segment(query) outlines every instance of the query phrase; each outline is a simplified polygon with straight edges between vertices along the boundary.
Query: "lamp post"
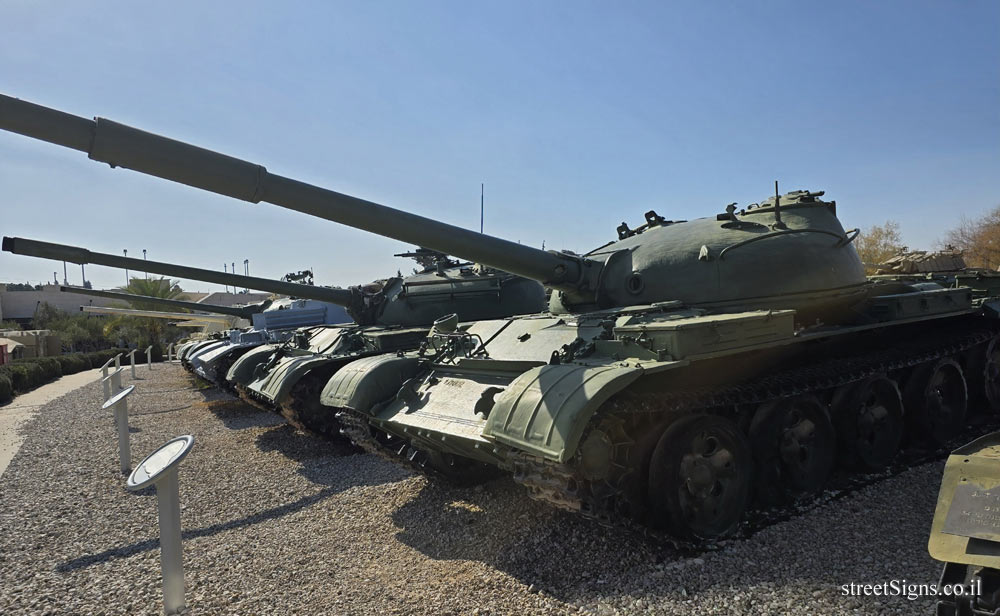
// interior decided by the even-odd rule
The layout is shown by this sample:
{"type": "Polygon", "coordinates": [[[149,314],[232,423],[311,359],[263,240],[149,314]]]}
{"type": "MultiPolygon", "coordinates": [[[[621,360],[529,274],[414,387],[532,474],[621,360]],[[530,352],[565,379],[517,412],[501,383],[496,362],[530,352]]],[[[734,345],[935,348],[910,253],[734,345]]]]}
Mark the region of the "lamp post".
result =
{"type": "MultiPolygon", "coordinates": [[[[129,282],[129,272],[127,268],[125,268],[126,287],[128,286],[129,282]]],[[[127,249],[123,249],[124,256],[127,257],[127,249]]]]}
{"type": "MultiPolygon", "coordinates": [[[[147,250],[145,249],[142,250],[143,254],[143,258],[144,262],[146,260],[146,256],[147,250]]],[[[148,272],[145,272],[145,279],[148,280],[148,272]]]]}

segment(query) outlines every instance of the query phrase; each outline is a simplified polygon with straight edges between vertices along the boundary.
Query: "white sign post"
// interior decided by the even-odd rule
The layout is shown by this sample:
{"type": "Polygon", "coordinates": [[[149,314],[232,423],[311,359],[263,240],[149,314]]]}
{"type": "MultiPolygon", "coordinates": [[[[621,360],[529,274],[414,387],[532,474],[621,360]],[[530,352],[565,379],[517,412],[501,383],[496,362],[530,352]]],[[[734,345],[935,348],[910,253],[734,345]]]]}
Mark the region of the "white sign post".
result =
{"type": "Polygon", "coordinates": [[[120,353],[119,353],[114,357],[115,369],[120,369],[121,365],[120,363],[122,354],[120,353]]]}
{"type": "Polygon", "coordinates": [[[135,354],[137,351],[137,349],[133,349],[129,354],[129,358],[131,370],[131,377],[136,380],[135,363],[135,354]]]}
{"type": "Polygon", "coordinates": [[[179,492],[177,467],[193,446],[194,436],[186,435],[170,440],[138,464],[127,480],[126,487],[133,492],[155,484],[158,504],[164,605],[164,613],[170,615],[183,610],[185,606],[179,492]]]}
{"type": "Polygon", "coordinates": [[[118,369],[118,370],[101,380],[109,391],[108,400],[122,390],[121,380],[121,376],[122,369],[118,369]]]}
{"type": "Polygon", "coordinates": [[[105,400],[109,399],[112,395],[110,389],[110,383],[108,379],[108,372],[110,364],[114,361],[114,358],[110,358],[101,368],[102,372],[102,382],[104,389],[104,398],[105,400]]]}
{"type": "Polygon", "coordinates": [[[173,360],[173,355],[174,343],[170,343],[172,344],[168,345],[167,352],[167,360],[170,364],[173,360]]]}
{"type": "Polygon", "coordinates": [[[147,364],[150,371],[152,370],[152,365],[151,352],[153,347],[151,344],[146,350],[147,364]]]}
{"type": "Polygon", "coordinates": [[[128,423],[127,404],[126,398],[136,387],[133,385],[119,392],[104,403],[102,409],[112,408],[114,413],[115,422],[117,426],[120,463],[122,473],[127,474],[131,470],[130,461],[130,439],[128,423]]]}

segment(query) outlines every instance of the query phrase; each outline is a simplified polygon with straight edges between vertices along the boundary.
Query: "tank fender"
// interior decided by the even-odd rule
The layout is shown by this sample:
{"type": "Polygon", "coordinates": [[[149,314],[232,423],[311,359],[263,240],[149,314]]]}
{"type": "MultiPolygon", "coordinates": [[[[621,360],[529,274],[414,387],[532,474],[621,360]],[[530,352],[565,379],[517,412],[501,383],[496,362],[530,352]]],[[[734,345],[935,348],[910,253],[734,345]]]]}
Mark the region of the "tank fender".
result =
{"type": "Polygon", "coordinates": [[[254,373],[257,366],[263,364],[276,349],[278,345],[264,345],[246,353],[234,362],[230,368],[225,378],[229,382],[236,384],[245,385],[253,380],[254,373]]]}
{"type": "Polygon", "coordinates": [[[337,371],[325,385],[320,398],[323,405],[354,410],[367,413],[377,404],[395,396],[405,380],[415,377],[418,371],[419,357],[400,357],[393,355],[375,355],[350,362],[337,371]]]}
{"type": "Polygon", "coordinates": [[[280,378],[263,378],[253,384],[253,388],[259,387],[262,393],[273,400],[282,403],[295,387],[308,373],[328,365],[345,362],[350,358],[321,355],[314,356],[294,356],[286,357],[278,362],[271,374],[280,374],[280,378]]]}
{"type": "Polygon", "coordinates": [[[570,364],[550,365],[534,367],[521,374],[498,396],[485,425],[483,436],[504,444],[559,462],[565,462],[574,454],[584,431],[592,416],[603,403],[642,375],[643,368],[636,366],[586,366],[570,364]]]}
{"type": "Polygon", "coordinates": [[[987,300],[982,305],[983,314],[988,318],[996,319],[1000,319],[1000,300],[987,300]]]}

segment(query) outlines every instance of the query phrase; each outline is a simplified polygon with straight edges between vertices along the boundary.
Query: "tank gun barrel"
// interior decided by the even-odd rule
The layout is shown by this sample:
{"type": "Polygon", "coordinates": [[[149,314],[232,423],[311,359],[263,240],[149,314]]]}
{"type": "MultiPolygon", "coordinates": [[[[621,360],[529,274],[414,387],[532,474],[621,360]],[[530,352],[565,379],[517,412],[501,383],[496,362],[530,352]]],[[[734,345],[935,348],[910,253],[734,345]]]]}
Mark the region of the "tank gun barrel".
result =
{"type": "Polygon", "coordinates": [[[437,221],[271,173],[260,165],[140,130],[102,118],[91,120],[0,94],[0,128],[87,153],[89,158],[253,203],[262,201],[416,245],[427,247],[541,282],[551,287],[568,292],[583,290],[596,275],[596,263],[574,255],[541,250],[437,221]]]}
{"type": "Polygon", "coordinates": [[[60,286],[60,291],[70,293],[121,300],[130,302],[134,301],[188,309],[227,315],[251,320],[253,314],[259,313],[265,308],[266,304],[241,307],[234,307],[200,303],[196,302],[147,296],[129,293],[98,290],[69,286],[60,286]]]}
{"type": "Polygon", "coordinates": [[[106,307],[86,306],[81,306],[80,310],[87,313],[126,316],[136,316],[146,318],[153,318],[177,320],[204,323],[218,323],[226,325],[232,325],[229,318],[224,316],[198,314],[190,313],[176,313],[157,311],[150,311],[135,309],[127,309],[106,307]]]}
{"type": "Polygon", "coordinates": [[[300,284],[241,275],[225,273],[173,264],[95,252],[83,248],[16,237],[3,237],[2,250],[16,254],[63,261],[79,264],[96,264],[116,268],[147,272],[168,276],[247,288],[349,306],[354,295],[350,290],[300,284]]]}

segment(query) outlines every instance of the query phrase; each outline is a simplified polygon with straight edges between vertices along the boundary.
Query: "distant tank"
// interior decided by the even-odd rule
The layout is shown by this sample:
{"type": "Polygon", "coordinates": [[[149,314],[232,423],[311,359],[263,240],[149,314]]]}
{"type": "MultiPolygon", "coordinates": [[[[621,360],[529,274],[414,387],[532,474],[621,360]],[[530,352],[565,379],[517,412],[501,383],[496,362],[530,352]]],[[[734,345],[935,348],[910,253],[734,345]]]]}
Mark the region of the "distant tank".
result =
{"type": "Polygon", "coordinates": [[[946,272],[957,272],[967,269],[962,251],[950,248],[940,251],[912,251],[904,250],[876,266],[876,274],[880,275],[895,274],[910,274],[946,272]]]}
{"type": "Polygon", "coordinates": [[[882,469],[894,459],[907,432],[910,441],[947,442],[964,431],[968,391],[998,391],[998,301],[978,297],[968,287],[869,281],[852,242],[858,234],[840,225],[835,202],[822,200],[823,192],[796,191],[741,208],[732,203],[710,218],[674,222],[649,210],[639,226],[619,225],[617,239],[584,254],[538,250],[268,173],[263,167],[104,120],[92,121],[5,97],[0,100],[0,127],[86,152],[90,158],[252,202],[263,201],[422,246],[542,282],[552,290],[548,314],[461,323],[457,317],[439,319],[418,351],[365,356],[336,371],[321,396],[356,443],[389,456],[378,435],[391,434],[398,460],[458,478],[479,472],[481,464],[507,470],[536,498],[603,520],[631,520],[691,540],[710,540],[737,530],[751,499],[766,503],[821,489],[835,464],[866,470],[882,469]]]}
{"type": "Polygon", "coordinates": [[[1000,295],[1000,272],[981,268],[968,267],[961,251],[950,248],[940,251],[903,251],[882,263],[877,265],[876,273],[868,278],[878,282],[897,281],[909,283],[933,282],[945,287],[968,287],[973,289],[975,298],[990,297],[1000,295]]]}
{"type": "Polygon", "coordinates": [[[931,557],[945,563],[938,586],[938,602],[937,613],[941,616],[994,616],[1000,612],[1000,431],[982,437],[955,450],[946,463],[928,546],[931,557]],[[965,593],[944,593],[944,587],[954,588],[957,584],[965,593]]]}

